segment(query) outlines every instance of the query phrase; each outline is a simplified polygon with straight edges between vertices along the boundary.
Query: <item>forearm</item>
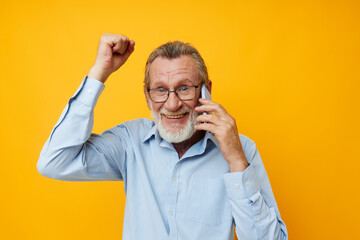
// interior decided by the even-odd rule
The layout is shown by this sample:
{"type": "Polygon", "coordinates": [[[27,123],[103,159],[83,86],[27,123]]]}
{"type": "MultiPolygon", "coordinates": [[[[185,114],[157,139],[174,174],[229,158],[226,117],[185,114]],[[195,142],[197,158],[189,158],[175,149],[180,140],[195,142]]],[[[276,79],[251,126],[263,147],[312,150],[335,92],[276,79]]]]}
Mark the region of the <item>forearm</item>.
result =
{"type": "Polygon", "coordinates": [[[234,157],[233,161],[228,161],[229,167],[229,169],[231,173],[236,172],[241,172],[245,171],[249,164],[244,153],[242,149],[241,150],[239,154],[238,154],[234,157]]]}
{"type": "Polygon", "coordinates": [[[103,83],[105,83],[110,74],[105,72],[104,70],[100,68],[95,65],[89,70],[89,71],[87,75],[90,78],[95,79],[103,83]]]}
{"type": "Polygon", "coordinates": [[[280,214],[271,187],[270,182],[258,151],[254,142],[244,136],[240,136],[241,142],[244,148],[244,153],[250,165],[243,171],[224,174],[224,180],[227,192],[233,211],[233,215],[236,225],[236,231],[239,239],[287,239],[287,232],[286,227],[280,216],[280,214]]]}
{"type": "Polygon", "coordinates": [[[104,83],[109,76],[123,65],[134,50],[135,41],[129,40],[126,36],[110,34],[103,34],[100,39],[95,63],[89,72],[89,78],[85,78],[82,84],[76,93],[69,101],[59,120],[42,150],[37,166],[40,173],[51,178],[66,180],[118,180],[122,178],[116,161],[124,160],[123,157],[124,149],[120,140],[110,132],[104,134],[100,136],[95,134],[90,137],[93,125],[93,110],[98,98],[104,87],[104,83]]]}
{"type": "Polygon", "coordinates": [[[272,205],[275,199],[268,200],[268,204],[264,199],[263,193],[268,199],[273,197],[266,191],[262,192],[256,176],[250,176],[255,174],[253,170],[253,166],[250,165],[244,174],[242,172],[230,174],[225,178],[227,183],[228,188],[227,190],[230,202],[233,209],[233,215],[235,222],[237,235],[239,239],[287,239],[286,228],[277,211],[277,207],[272,205]]]}
{"type": "MultiPolygon", "coordinates": [[[[43,148],[37,165],[39,172],[43,175],[52,178],[66,180],[83,180],[88,178],[86,171],[88,167],[89,162],[93,162],[96,156],[100,162],[103,155],[93,143],[99,141],[95,135],[89,141],[93,125],[93,109],[100,94],[105,86],[96,80],[84,79],[83,83],[73,97],[69,101],[58,122],[53,129],[49,138],[43,148]]],[[[107,162],[105,160],[101,162],[107,162]]]]}

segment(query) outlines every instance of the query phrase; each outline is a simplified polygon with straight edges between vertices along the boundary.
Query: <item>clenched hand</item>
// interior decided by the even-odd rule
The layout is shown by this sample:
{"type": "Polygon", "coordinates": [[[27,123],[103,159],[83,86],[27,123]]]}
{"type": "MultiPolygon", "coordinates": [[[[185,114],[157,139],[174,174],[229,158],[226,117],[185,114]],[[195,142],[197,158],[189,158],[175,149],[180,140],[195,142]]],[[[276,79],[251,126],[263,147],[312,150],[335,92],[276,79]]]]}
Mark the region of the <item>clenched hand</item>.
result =
{"type": "Polygon", "coordinates": [[[108,34],[103,34],[100,39],[97,53],[96,60],[94,64],[88,73],[88,77],[96,79],[104,83],[110,75],[121,67],[127,60],[134,50],[135,42],[127,37],[122,35],[108,34]]]}

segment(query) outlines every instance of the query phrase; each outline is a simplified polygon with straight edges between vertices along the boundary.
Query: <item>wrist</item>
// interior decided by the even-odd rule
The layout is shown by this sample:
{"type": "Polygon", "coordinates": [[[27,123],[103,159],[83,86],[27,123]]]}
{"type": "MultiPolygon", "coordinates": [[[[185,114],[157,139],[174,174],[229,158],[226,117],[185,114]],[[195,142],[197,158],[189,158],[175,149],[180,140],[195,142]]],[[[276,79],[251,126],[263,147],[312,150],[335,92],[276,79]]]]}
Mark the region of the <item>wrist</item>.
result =
{"type": "Polygon", "coordinates": [[[249,165],[249,164],[245,155],[243,151],[242,150],[239,154],[233,155],[225,160],[229,161],[228,162],[230,170],[230,172],[243,172],[249,165]]]}
{"type": "Polygon", "coordinates": [[[92,78],[97,80],[103,83],[107,80],[108,76],[108,75],[103,72],[104,71],[98,70],[94,65],[89,71],[87,75],[89,77],[87,78],[92,78]]]}
{"type": "Polygon", "coordinates": [[[237,161],[235,162],[228,162],[229,166],[229,169],[231,173],[234,172],[244,172],[245,170],[249,165],[250,164],[246,161],[237,161]]]}

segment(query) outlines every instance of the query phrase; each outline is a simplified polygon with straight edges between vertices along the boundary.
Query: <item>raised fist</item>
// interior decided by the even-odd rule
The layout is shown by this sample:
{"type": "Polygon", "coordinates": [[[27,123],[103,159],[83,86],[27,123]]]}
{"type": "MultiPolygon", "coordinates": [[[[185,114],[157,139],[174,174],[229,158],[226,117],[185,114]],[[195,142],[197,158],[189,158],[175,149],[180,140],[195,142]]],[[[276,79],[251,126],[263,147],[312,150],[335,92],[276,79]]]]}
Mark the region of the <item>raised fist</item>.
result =
{"type": "Polygon", "coordinates": [[[122,35],[108,34],[103,34],[100,39],[97,53],[96,60],[94,64],[88,73],[88,77],[96,79],[104,83],[109,76],[123,65],[134,50],[135,42],[127,37],[122,35]]]}

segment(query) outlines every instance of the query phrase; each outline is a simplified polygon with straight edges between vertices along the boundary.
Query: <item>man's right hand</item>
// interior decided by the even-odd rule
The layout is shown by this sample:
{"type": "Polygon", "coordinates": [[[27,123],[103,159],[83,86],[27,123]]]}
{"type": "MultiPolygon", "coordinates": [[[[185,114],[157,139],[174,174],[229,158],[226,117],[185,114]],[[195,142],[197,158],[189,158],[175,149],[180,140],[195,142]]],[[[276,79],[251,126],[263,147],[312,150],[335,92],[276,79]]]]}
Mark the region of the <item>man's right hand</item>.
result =
{"type": "Polygon", "coordinates": [[[100,39],[95,63],[94,64],[88,73],[88,77],[96,79],[104,83],[111,74],[117,70],[126,62],[128,58],[134,50],[135,42],[127,37],[126,36],[111,34],[103,34],[100,39]]]}

